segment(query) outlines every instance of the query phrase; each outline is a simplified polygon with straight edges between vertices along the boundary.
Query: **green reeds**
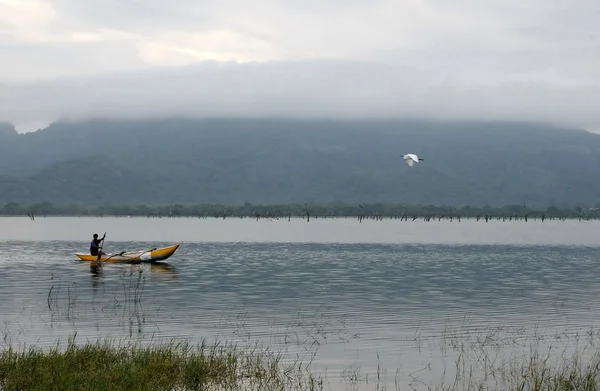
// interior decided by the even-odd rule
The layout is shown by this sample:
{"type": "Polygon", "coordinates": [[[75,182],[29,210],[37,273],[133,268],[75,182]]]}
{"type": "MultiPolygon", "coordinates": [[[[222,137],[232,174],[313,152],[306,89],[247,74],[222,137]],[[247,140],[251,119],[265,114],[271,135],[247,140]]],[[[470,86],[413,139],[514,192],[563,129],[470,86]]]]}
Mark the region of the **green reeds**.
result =
{"type": "Polygon", "coordinates": [[[213,390],[321,390],[323,385],[309,374],[302,372],[298,365],[286,367],[281,364],[280,357],[272,353],[267,348],[239,349],[233,345],[209,345],[205,342],[194,345],[183,342],[172,342],[162,345],[144,346],[137,343],[117,344],[109,340],[77,345],[72,337],[64,350],[58,345],[46,351],[34,348],[16,350],[11,347],[0,353],[0,389],[7,391],[12,390],[213,390]]]}
{"type": "MultiPolygon", "coordinates": [[[[59,343],[50,349],[26,348],[16,350],[10,346],[0,353],[0,390],[78,390],[82,389],[141,390],[324,390],[324,382],[299,362],[284,365],[282,357],[259,345],[240,347],[230,344],[208,344],[205,340],[193,346],[185,341],[172,341],[165,344],[156,343],[145,345],[135,342],[116,343],[110,340],[99,340],[94,343],[76,344],[73,336],[63,348],[59,343]]],[[[447,391],[472,390],[541,391],[590,391],[600,389],[600,358],[599,354],[569,355],[550,349],[544,356],[536,347],[526,354],[496,363],[487,356],[479,356],[479,366],[472,360],[465,360],[468,349],[463,349],[456,362],[456,377],[451,384],[431,385],[413,376],[413,387],[420,383],[419,389],[447,391]]],[[[359,374],[360,366],[340,374],[356,390],[388,390],[390,386],[385,379],[385,373],[378,364],[376,377],[370,381],[359,374]]],[[[400,389],[396,380],[392,389],[400,389]]],[[[396,377],[403,371],[397,370],[396,377]]]]}
{"type": "Polygon", "coordinates": [[[513,366],[509,371],[507,382],[511,385],[511,390],[518,391],[543,391],[547,390],[560,391],[595,391],[600,389],[600,359],[596,353],[590,360],[585,360],[577,354],[567,357],[562,357],[554,362],[551,362],[552,358],[550,354],[543,356],[535,352],[524,362],[513,366]]]}

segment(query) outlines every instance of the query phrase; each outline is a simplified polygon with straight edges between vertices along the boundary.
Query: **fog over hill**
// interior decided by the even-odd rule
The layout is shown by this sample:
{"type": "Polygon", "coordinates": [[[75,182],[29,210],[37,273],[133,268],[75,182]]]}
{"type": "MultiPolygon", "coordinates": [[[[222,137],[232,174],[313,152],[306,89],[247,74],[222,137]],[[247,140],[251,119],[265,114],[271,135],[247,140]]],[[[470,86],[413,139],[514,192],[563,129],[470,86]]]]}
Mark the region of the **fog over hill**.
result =
{"type": "Polygon", "coordinates": [[[47,201],[58,204],[78,202],[96,205],[104,203],[212,203],[235,204],[244,203],[339,202],[348,203],[371,202],[482,206],[487,205],[526,204],[531,206],[593,204],[600,201],[600,136],[581,130],[524,122],[431,121],[417,120],[317,120],[225,118],[209,119],[166,118],[141,120],[90,120],[52,123],[47,129],[19,135],[8,125],[0,125],[0,202],[30,203],[47,201]],[[401,154],[416,153],[426,160],[410,167],[403,162],[401,154]]]}

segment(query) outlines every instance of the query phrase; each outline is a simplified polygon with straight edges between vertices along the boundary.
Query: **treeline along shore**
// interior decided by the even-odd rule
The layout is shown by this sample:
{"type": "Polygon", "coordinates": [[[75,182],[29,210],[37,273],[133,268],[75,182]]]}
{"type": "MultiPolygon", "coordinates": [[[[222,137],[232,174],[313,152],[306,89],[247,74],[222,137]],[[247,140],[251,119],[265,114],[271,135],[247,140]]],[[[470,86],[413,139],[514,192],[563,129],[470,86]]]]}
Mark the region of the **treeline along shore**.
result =
{"type": "Polygon", "coordinates": [[[179,217],[215,218],[292,219],[302,218],[306,220],[332,218],[354,218],[359,221],[393,219],[404,221],[424,220],[429,221],[472,219],[487,222],[494,220],[507,221],[535,221],[577,219],[581,221],[596,220],[600,217],[600,208],[575,206],[567,206],[530,207],[526,205],[509,205],[501,207],[484,206],[484,207],[432,205],[418,205],[379,203],[351,204],[343,203],[327,203],[281,204],[269,205],[245,203],[240,205],[203,204],[197,205],[170,204],[166,205],[85,205],[80,204],[56,205],[47,202],[27,205],[22,205],[16,202],[10,202],[0,207],[0,216],[25,216],[30,218],[52,216],[97,217],[111,216],[122,217],[174,218],[179,217]]]}

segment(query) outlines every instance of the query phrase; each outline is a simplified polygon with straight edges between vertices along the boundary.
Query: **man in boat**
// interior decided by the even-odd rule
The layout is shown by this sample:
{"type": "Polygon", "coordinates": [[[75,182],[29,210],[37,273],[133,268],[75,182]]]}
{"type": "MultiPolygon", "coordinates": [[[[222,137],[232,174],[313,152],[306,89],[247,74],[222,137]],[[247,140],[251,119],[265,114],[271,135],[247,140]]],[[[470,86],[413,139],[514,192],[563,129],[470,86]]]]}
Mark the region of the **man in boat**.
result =
{"type": "MultiPolygon", "coordinates": [[[[101,242],[105,239],[105,235],[100,239],[98,239],[98,234],[93,234],[93,239],[90,244],[90,254],[93,256],[97,256],[99,251],[99,246],[101,242]]],[[[100,253],[103,255],[106,253],[102,252],[100,253]]]]}

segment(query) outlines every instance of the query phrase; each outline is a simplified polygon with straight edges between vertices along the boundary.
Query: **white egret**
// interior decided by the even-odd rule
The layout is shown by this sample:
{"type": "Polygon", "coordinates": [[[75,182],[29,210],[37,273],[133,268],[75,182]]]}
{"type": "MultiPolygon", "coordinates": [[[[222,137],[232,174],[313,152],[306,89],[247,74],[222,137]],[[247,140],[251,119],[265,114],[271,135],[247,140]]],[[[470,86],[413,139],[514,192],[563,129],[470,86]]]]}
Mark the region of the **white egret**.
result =
{"type": "Polygon", "coordinates": [[[402,157],[409,166],[414,166],[412,165],[416,162],[423,161],[425,160],[423,158],[419,158],[417,155],[413,154],[406,154],[402,157]]]}

